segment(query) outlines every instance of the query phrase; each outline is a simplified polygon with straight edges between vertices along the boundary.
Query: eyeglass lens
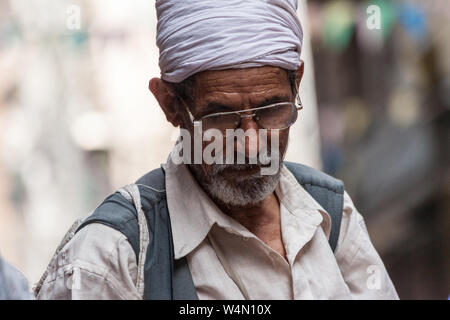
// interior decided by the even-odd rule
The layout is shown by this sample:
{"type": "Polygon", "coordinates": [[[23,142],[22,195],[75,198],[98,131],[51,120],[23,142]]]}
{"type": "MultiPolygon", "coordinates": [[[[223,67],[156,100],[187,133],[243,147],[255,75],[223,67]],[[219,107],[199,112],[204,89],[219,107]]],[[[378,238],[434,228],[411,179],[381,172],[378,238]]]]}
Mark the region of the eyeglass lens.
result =
{"type": "MultiPolygon", "coordinates": [[[[284,129],[290,126],[296,121],[298,113],[295,105],[288,103],[281,103],[272,107],[255,110],[253,119],[261,128],[268,129],[284,129]]],[[[202,121],[203,130],[213,129],[214,128],[224,132],[228,129],[235,129],[240,125],[241,119],[241,115],[236,113],[232,113],[228,114],[224,114],[207,117],[202,121]]]]}

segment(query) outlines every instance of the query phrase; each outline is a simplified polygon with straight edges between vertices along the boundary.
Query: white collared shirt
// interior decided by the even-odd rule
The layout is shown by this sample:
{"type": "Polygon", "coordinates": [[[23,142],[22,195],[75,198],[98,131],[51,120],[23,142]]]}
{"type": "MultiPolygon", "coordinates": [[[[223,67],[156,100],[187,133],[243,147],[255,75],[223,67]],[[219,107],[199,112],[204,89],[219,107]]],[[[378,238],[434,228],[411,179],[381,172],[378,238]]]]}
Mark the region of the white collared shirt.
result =
{"type": "MultiPolygon", "coordinates": [[[[167,200],[173,236],[175,259],[186,257],[199,299],[242,299],[246,296],[251,299],[398,299],[395,289],[378,254],[371,243],[362,217],[355,208],[349,196],[345,192],[343,214],[338,244],[334,255],[328,243],[331,222],[328,213],[308,194],[287,169],[283,167],[276,193],[280,202],[280,215],[282,239],[286,251],[287,261],[234,219],[224,214],[205,193],[197,183],[185,165],[175,165],[169,159],[165,166],[167,200]]],[[[137,276],[135,255],[125,236],[112,228],[98,224],[91,224],[79,231],[60,253],[46,279],[38,297],[42,299],[62,298],[67,299],[138,299],[139,295],[135,286],[137,276]],[[66,283],[76,283],[76,289],[66,283]]]]}

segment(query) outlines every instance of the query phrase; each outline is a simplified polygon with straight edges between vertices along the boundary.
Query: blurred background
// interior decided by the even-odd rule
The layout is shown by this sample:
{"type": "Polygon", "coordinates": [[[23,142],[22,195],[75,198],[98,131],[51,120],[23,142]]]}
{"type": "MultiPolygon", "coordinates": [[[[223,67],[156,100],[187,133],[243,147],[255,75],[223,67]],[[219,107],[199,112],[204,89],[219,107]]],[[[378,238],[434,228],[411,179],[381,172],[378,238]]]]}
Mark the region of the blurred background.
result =
{"type": "MultiPolygon", "coordinates": [[[[365,218],[373,243],[379,252],[402,299],[447,299],[450,291],[450,0],[398,0],[394,1],[300,0],[298,12],[305,31],[305,42],[302,54],[306,69],[300,91],[305,108],[292,129],[288,159],[316,167],[343,180],[358,209],[365,218]]],[[[144,0],[123,1],[115,0],[78,1],[54,0],[29,1],[21,0],[0,0],[0,254],[24,273],[32,285],[38,281],[62,237],[75,219],[87,216],[109,194],[118,188],[133,181],[165,161],[177,136],[177,130],[169,126],[147,87],[149,79],[159,75],[158,50],[155,44],[156,20],[154,1],[144,0]]]]}

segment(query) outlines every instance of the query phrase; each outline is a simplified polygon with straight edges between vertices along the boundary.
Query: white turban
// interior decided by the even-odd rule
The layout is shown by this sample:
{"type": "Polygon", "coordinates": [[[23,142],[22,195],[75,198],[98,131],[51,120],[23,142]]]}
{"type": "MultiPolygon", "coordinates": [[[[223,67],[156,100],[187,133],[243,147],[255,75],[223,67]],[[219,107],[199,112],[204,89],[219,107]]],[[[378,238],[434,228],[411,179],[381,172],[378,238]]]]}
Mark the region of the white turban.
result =
{"type": "Polygon", "coordinates": [[[299,66],[303,35],[301,25],[296,13],[297,7],[297,0],[156,0],[156,8],[158,20],[156,41],[160,51],[159,62],[162,78],[167,81],[177,83],[198,72],[205,70],[217,70],[233,68],[244,68],[268,65],[280,67],[289,70],[296,70],[299,66]]]}

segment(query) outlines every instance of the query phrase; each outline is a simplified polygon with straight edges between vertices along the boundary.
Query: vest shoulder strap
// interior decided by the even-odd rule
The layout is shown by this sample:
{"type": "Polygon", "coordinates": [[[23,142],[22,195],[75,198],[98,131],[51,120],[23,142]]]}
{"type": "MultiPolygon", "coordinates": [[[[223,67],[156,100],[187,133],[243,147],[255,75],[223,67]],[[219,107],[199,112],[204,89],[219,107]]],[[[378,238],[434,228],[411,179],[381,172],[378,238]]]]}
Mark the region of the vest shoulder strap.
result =
{"type": "MultiPolygon", "coordinates": [[[[162,168],[158,168],[146,174],[136,182],[139,190],[142,208],[146,217],[150,238],[145,257],[144,274],[144,298],[150,300],[197,300],[198,298],[187,262],[185,258],[174,260],[174,256],[170,217],[168,213],[165,189],[165,176],[162,168]]],[[[93,213],[84,220],[77,230],[78,231],[87,225],[93,223],[100,223],[114,228],[126,236],[135,254],[137,263],[139,263],[139,253],[140,249],[138,215],[134,204],[125,198],[119,191],[105,199],[101,205],[95,209],[93,213]]]]}
{"type": "Polygon", "coordinates": [[[344,193],[344,187],[343,182],[328,175],[322,172],[307,166],[290,162],[285,162],[284,164],[306,191],[329,213],[331,220],[331,227],[329,239],[329,243],[332,250],[334,253],[338,242],[342,217],[344,193]]]}

